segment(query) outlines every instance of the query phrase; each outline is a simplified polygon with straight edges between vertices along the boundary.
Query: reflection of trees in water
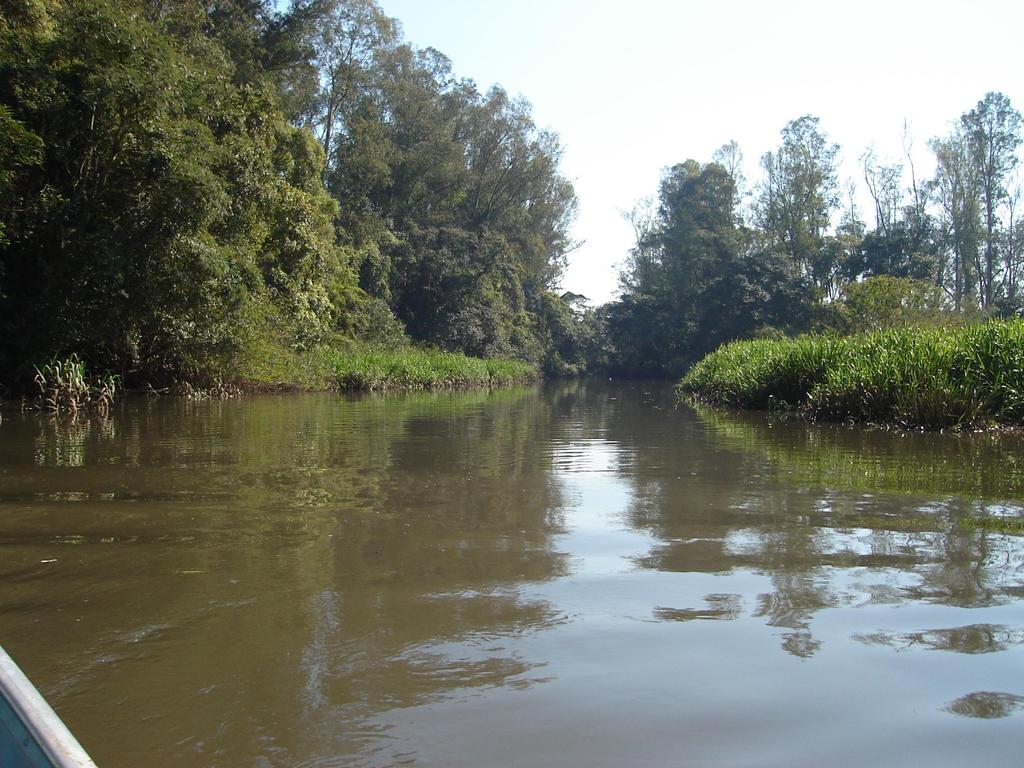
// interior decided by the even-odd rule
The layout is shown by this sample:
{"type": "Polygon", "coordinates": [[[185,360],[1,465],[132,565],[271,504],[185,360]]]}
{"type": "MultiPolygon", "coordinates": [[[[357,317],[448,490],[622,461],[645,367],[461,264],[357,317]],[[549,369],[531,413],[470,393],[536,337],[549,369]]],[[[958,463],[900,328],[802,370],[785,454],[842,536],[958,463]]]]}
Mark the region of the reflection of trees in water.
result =
{"type": "Polygon", "coordinates": [[[962,697],[948,704],[946,708],[950,713],[966,717],[992,719],[1005,717],[1024,709],[1024,696],[1002,692],[975,692],[962,697]]]}
{"type": "Polygon", "coordinates": [[[979,654],[1003,651],[1015,646],[1024,645],[1024,629],[1015,629],[1000,625],[977,624],[967,626],[945,629],[940,629],[909,633],[891,633],[883,632],[855,635],[855,639],[868,644],[889,646],[897,650],[904,650],[916,647],[970,654],[979,654]]]}
{"type": "Polygon", "coordinates": [[[1015,499],[1024,502],[1024,440],[1018,435],[996,432],[958,435],[914,432],[904,433],[832,424],[811,424],[797,420],[771,420],[758,413],[724,412],[698,405],[694,414],[712,432],[716,444],[745,453],[758,454],[770,461],[775,473],[793,485],[816,486],[849,491],[890,492],[937,495],[958,495],[971,499],[1015,499]]]}
{"type": "Polygon", "coordinates": [[[660,607],[654,609],[653,614],[656,619],[664,621],[722,620],[735,620],[741,616],[743,605],[742,596],[735,594],[709,594],[703,599],[707,605],[704,609],[687,609],[660,607]]]}
{"type": "MultiPolygon", "coordinates": [[[[651,534],[661,542],[636,561],[642,567],[671,572],[724,573],[743,569],[768,576],[774,589],[758,597],[752,614],[784,629],[783,648],[805,658],[821,647],[810,631],[813,616],[822,609],[847,605],[925,601],[964,607],[980,607],[1019,599],[1023,590],[1024,538],[959,527],[956,520],[994,514],[1021,514],[1020,507],[991,505],[958,494],[1019,488],[1020,476],[1013,461],[1008,475],[1001,475],[1011,448],[1020,456],[1020,443],[1004,436],[972,440],[938,435],[897,436],[854,429],[796,424],[770,425],[762,416],[732,418],[708,411],[684,411],[672,420],[628,405],[624,397],[611,411],[605,426],[610,439],[620,442],[633,461],[634,497],[627,514],[630,524],[651,534]],[[851,587],[847,578],[864,574],[851,587]]],[[[699,607],[677,606],[655,615],[669,619],[701,614],[699,607]]]]}
{"type": "Polygon", "coordinates": [[[562,530],[560,489],[552,479],[545,443],[550,427],[548,405],[532,390],[349,399],[335,396],[270,397],[228,402],[143,401],[112,417],[117,429],[75,435],[75,462],[54,462],[32,416],[4,426],[8,456],[18,470],[3,477],[0,497],[29,501],[25,513],[5,521],[6,562],[0,571],[24,574],[17,587],[0,592],[4,604],[56,607],[79,619],[63,635],[52,621],[18,624],[11,644],[58,702],[79,701],[77,728],[88,745],[90,729],[99,734],[108,716],[82,705],[82,691],[96,690],[141,717],[160,717],[164,726],[133,737],[140,754],[162,754],[173,764],[224,750],[239,765],[275,753],[271,763],[294,763],[309,755],[353,754],[378,736],[371,719],[383,710],[428,702],[461,689],[530,684],[537,677],[529,662],[509,650],[508,639],[561,620],[548,602],[523,596],[521,585],[550,579],[566,572],[565,556],[551,548],[551,536],[562,530]],[[78,568],[40,572],[40,555],[71,534],[80,546],[60,553],[62,564],[72,554],[78,568]],[[18,453],[10,439],[19,427],[31,446],[18,453]]]}

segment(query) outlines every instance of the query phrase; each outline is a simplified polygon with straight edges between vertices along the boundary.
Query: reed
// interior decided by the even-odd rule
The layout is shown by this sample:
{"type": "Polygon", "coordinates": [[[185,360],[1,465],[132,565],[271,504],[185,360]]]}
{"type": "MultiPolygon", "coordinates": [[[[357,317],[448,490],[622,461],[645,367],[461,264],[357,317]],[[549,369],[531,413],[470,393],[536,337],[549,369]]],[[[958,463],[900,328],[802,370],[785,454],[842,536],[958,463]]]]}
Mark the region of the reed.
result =
{"type": "Polygon", "coordinates": [[[794,339],[741,341],[725,345],[693,366],[679,385],[679,392],[715,404],[757,409],[789,408],[811,419],[886,423],[908,428],[965,428],[989,423],[1024,424],[1024,320],[1008,320],[950,328],[899,328],[849,336],[805,336],[794,339]]]}
{"type": "Polygon", "coordinates": [[[37,390],[35,405],[55,413],[63,413],[74,414],[85,407],[92,407],[102,412],[108,411],[119,389],[119,381],[117,376],[112,374],[92,378],[88,373],[85,363],[74,353],[65,358],[54,358],[49,362],[37,367],[34,379],[37,390]]]}

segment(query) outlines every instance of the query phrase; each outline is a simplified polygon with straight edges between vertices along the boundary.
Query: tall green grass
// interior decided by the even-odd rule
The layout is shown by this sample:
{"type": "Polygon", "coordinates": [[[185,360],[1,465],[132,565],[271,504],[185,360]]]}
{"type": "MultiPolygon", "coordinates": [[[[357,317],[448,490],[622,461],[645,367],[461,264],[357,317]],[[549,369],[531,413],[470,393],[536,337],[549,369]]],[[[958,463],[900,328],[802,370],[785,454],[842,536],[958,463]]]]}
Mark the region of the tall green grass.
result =
{"type": "Polygon", "coordinates": [[[850,336],[805,336],[794,339],[745,341],[728,344],[701,360],[681,381],[679,391],[716,404],[755,409],[789,408],[813,419],[862,421],[894,424],[905,427],[960,428],[990,422],[1024,425],[1024,320],[1010,320],[952,328],[900,328],[850,336]]]}
{"type": "Polygon", "coordinates": [[[415,348],[408,348],[395,351],[360,349],[345,351],[326,349],[318,354],[338,388],[350,390],[382,390],[395,389],[406,390],[484,387],[521,383],[538,378],[535,366],[518,360],[472,358],[462,354],[415,348]]]}

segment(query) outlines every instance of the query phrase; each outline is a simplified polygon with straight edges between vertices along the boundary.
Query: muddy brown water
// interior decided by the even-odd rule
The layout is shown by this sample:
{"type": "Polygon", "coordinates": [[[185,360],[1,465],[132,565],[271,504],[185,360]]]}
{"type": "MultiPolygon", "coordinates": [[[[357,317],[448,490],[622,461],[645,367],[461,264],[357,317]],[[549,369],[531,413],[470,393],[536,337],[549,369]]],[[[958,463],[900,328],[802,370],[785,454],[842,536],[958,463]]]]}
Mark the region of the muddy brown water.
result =
{"type": "Polygon", "coordinates": [[[102,768],[137,766],[336,766],[1019,765],[1024,719],[1024,444],[1015,437],[906,435],[674,407],[668,386],[587,381],[499,391],[353,398],[334,395],[264,396],[230,401],[130,400],[106,418],[60,423],[41,415],[6,412],[0,428],[0,643],[15,657],[102,768]]]}

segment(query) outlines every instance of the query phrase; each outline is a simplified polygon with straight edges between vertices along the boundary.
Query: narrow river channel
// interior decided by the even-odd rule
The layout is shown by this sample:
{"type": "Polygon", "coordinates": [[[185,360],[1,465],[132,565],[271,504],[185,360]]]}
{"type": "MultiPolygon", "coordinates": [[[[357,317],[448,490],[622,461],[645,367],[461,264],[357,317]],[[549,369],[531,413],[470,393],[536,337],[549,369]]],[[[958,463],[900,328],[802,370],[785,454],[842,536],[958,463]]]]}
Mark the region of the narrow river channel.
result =
{"type": "Polygon", "coordinates": [[[674,406],[668,385],[585,381],[503,391],[359,397],[328,395],[260,396],[231,401],[129,400],[107,418],[64,423],[8,409],[0,426],[0,643],[11,653],[102,768],[337,766],[1019,765],[1024,707],[1024,441],[1010,436],[903,435],[674,406]]]}

